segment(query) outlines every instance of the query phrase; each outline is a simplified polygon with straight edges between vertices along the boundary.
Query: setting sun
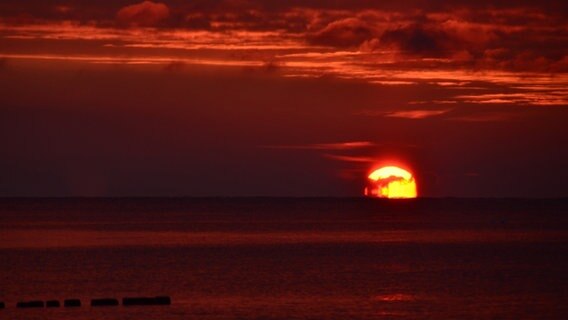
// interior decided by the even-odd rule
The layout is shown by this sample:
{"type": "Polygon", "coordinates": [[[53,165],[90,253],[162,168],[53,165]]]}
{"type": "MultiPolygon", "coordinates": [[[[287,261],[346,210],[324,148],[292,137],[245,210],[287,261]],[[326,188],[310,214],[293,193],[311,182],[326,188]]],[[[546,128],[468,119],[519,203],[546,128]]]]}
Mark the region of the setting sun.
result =
{"type": "Polygon", "coordinates": [[[368,177],[368,181],[367,186],[364,191],[365,196],[385,198],[417,198],[417,191],[416,182],[412,174],[406,170],[393,166],[386,166],[372,172],[368,177]]]}

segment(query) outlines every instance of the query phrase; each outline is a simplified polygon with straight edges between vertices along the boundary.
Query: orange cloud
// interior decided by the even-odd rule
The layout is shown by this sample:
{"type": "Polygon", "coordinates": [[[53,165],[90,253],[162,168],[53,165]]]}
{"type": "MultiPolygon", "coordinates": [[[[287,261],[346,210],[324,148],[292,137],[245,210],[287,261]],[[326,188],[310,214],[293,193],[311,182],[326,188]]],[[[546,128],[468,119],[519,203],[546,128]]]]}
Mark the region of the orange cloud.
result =
{"type": "Polygon", "coordinates": [[[168,6],[162,3],[157,3],[150,1],[145,1],[140,3],[124,7],[118,11],[116,17],[119,23],[125,25],[150,27],[155,26],[169,17],[170,13],[168,6]]]}
{"type": "Polygon", "coordinates": [[[543,92],[534,92],[512,93],[476,94],[478,95],[462,95],[455,97],[468,103],[477,104],[504,104],[527,105],[539,105],[543,106],[548,105],[568,105],[568,98],[565,91],[561,91],[557,92],[553,91],[547,91],[543,92]]]}
{"type": "Polygon", "coordinates": [[[383,116],[388,117],[396,118],[417,119],[422,119],[441,115],[449,112],[452,109],[446,109],[442,110],[409,110],[390,112],[388,112],[383,116]]]}
{"type": "Polygon", "coordinates": [[[311,42],[315,44],[326,45],[338,47],[358,47],[364,42],[372,38],[376,35],[376,30],[369,24],[357,18],[345,18],[345,19],[334,21],[330,23],[322,29],[316,32],[310,36],[311,42]]]}

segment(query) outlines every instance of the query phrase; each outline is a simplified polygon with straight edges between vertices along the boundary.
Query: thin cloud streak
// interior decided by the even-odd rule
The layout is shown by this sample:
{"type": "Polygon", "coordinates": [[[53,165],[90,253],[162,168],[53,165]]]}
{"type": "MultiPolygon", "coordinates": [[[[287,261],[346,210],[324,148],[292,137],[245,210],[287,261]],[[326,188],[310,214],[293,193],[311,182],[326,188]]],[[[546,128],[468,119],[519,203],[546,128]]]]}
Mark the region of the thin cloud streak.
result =
{"type": "Polygon", "coordinates": [[[372,163],[376,161],[376,158],[365,156],[352,156],[342,155],[328,154],[324,154],[324,157],[330,158],[331,159],[340,161],[344,162],[357,163],[372,163]]]}
{"type": "Polygon", "coordinates": [[[224,60],[202,59],[192,59],[188,58],[184,59],[178,59],[154,57],[141,57],[133,58],[110,56],[73,56],[51,55],[9,55],[0,54],[0,58],[9,59],[40,60],[78,61],[81,62],[86,62],[94,64],[115,64],[162,65],[168,65],[174,63],[182,63],[190,65],[228,66],[253,67],[261,67],[265,66],[265,63],[261,61],[244,61],[224,60]]]}
{"type": "Polygon", "coordinates": [[[327,143],[316,144],[298,145],[282,145],[266,146],[262,146],[263,148],[280,149],[288,149],[311,150],[346,150],[359,149],[373,147],[377,146],[377,144],[369,141],[351,141],[349,142],[327,143]]]}
{"type": "Polygon", "coordinates": [[[437,116],[442,115],[448,113],[452,109],[445,109],[443,110],[412,110],[400,111],[388,112],[383,115],[386,117],[396,118],[417,119],[423,119],[437,116]]]}

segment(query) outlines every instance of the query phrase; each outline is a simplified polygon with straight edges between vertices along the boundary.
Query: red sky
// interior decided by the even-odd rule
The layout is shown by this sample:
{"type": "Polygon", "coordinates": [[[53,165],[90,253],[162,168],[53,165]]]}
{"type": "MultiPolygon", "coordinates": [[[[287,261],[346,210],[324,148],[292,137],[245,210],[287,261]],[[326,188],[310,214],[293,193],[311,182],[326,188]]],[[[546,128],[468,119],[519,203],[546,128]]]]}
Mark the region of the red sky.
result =
{"type": "Polygon", "coordinates": [[[514,197],[568,197],[568,128],[568,3],[564,1],[399,1],[273,1],[221,0],[142,2],[131,1],[5,0],[0,5],[0,196],[360,196],[367,172],[379,164],[400,163],[415,173],[421,196],[514,197]]]}

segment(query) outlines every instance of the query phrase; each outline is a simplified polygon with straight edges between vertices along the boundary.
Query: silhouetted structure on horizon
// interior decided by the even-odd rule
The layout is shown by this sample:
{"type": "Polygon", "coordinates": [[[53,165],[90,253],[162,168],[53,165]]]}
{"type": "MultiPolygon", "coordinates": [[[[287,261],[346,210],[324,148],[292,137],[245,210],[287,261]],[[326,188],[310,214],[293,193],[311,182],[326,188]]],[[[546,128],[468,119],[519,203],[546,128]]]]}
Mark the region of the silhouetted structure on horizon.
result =
{"type": "MultiPolygon", "coordinates": [[[[122,306],[140,306],[163,305],[171,305],[171,296],[156,296],[154,297],[126,297],[122,298],[122,306]]],[[[17,302],[16,307],[19,308],[58,308],[62,306],[59,300],[49,300],[45,301],[39,300],[33,300],[29,301],[23,301],[17,302]]],[[[96,298],[91,300],[91,306],[94,307],[115,306],[119,306],[119,300],[114,298],[96,298]]],[[[63,307],[82,307],[81,299],[67,299],[63,300],[63,307]]],[[[5,309],[5,303],[0,301],[0,309],[5,309]]]]}
{"type": "Polygon", "coordinates": [[[44,306],[44,302],[40,300],[34,300],[32,301],[28,301],[18,302],[16,305],[17,308],[43,308],[44,306]]]}

